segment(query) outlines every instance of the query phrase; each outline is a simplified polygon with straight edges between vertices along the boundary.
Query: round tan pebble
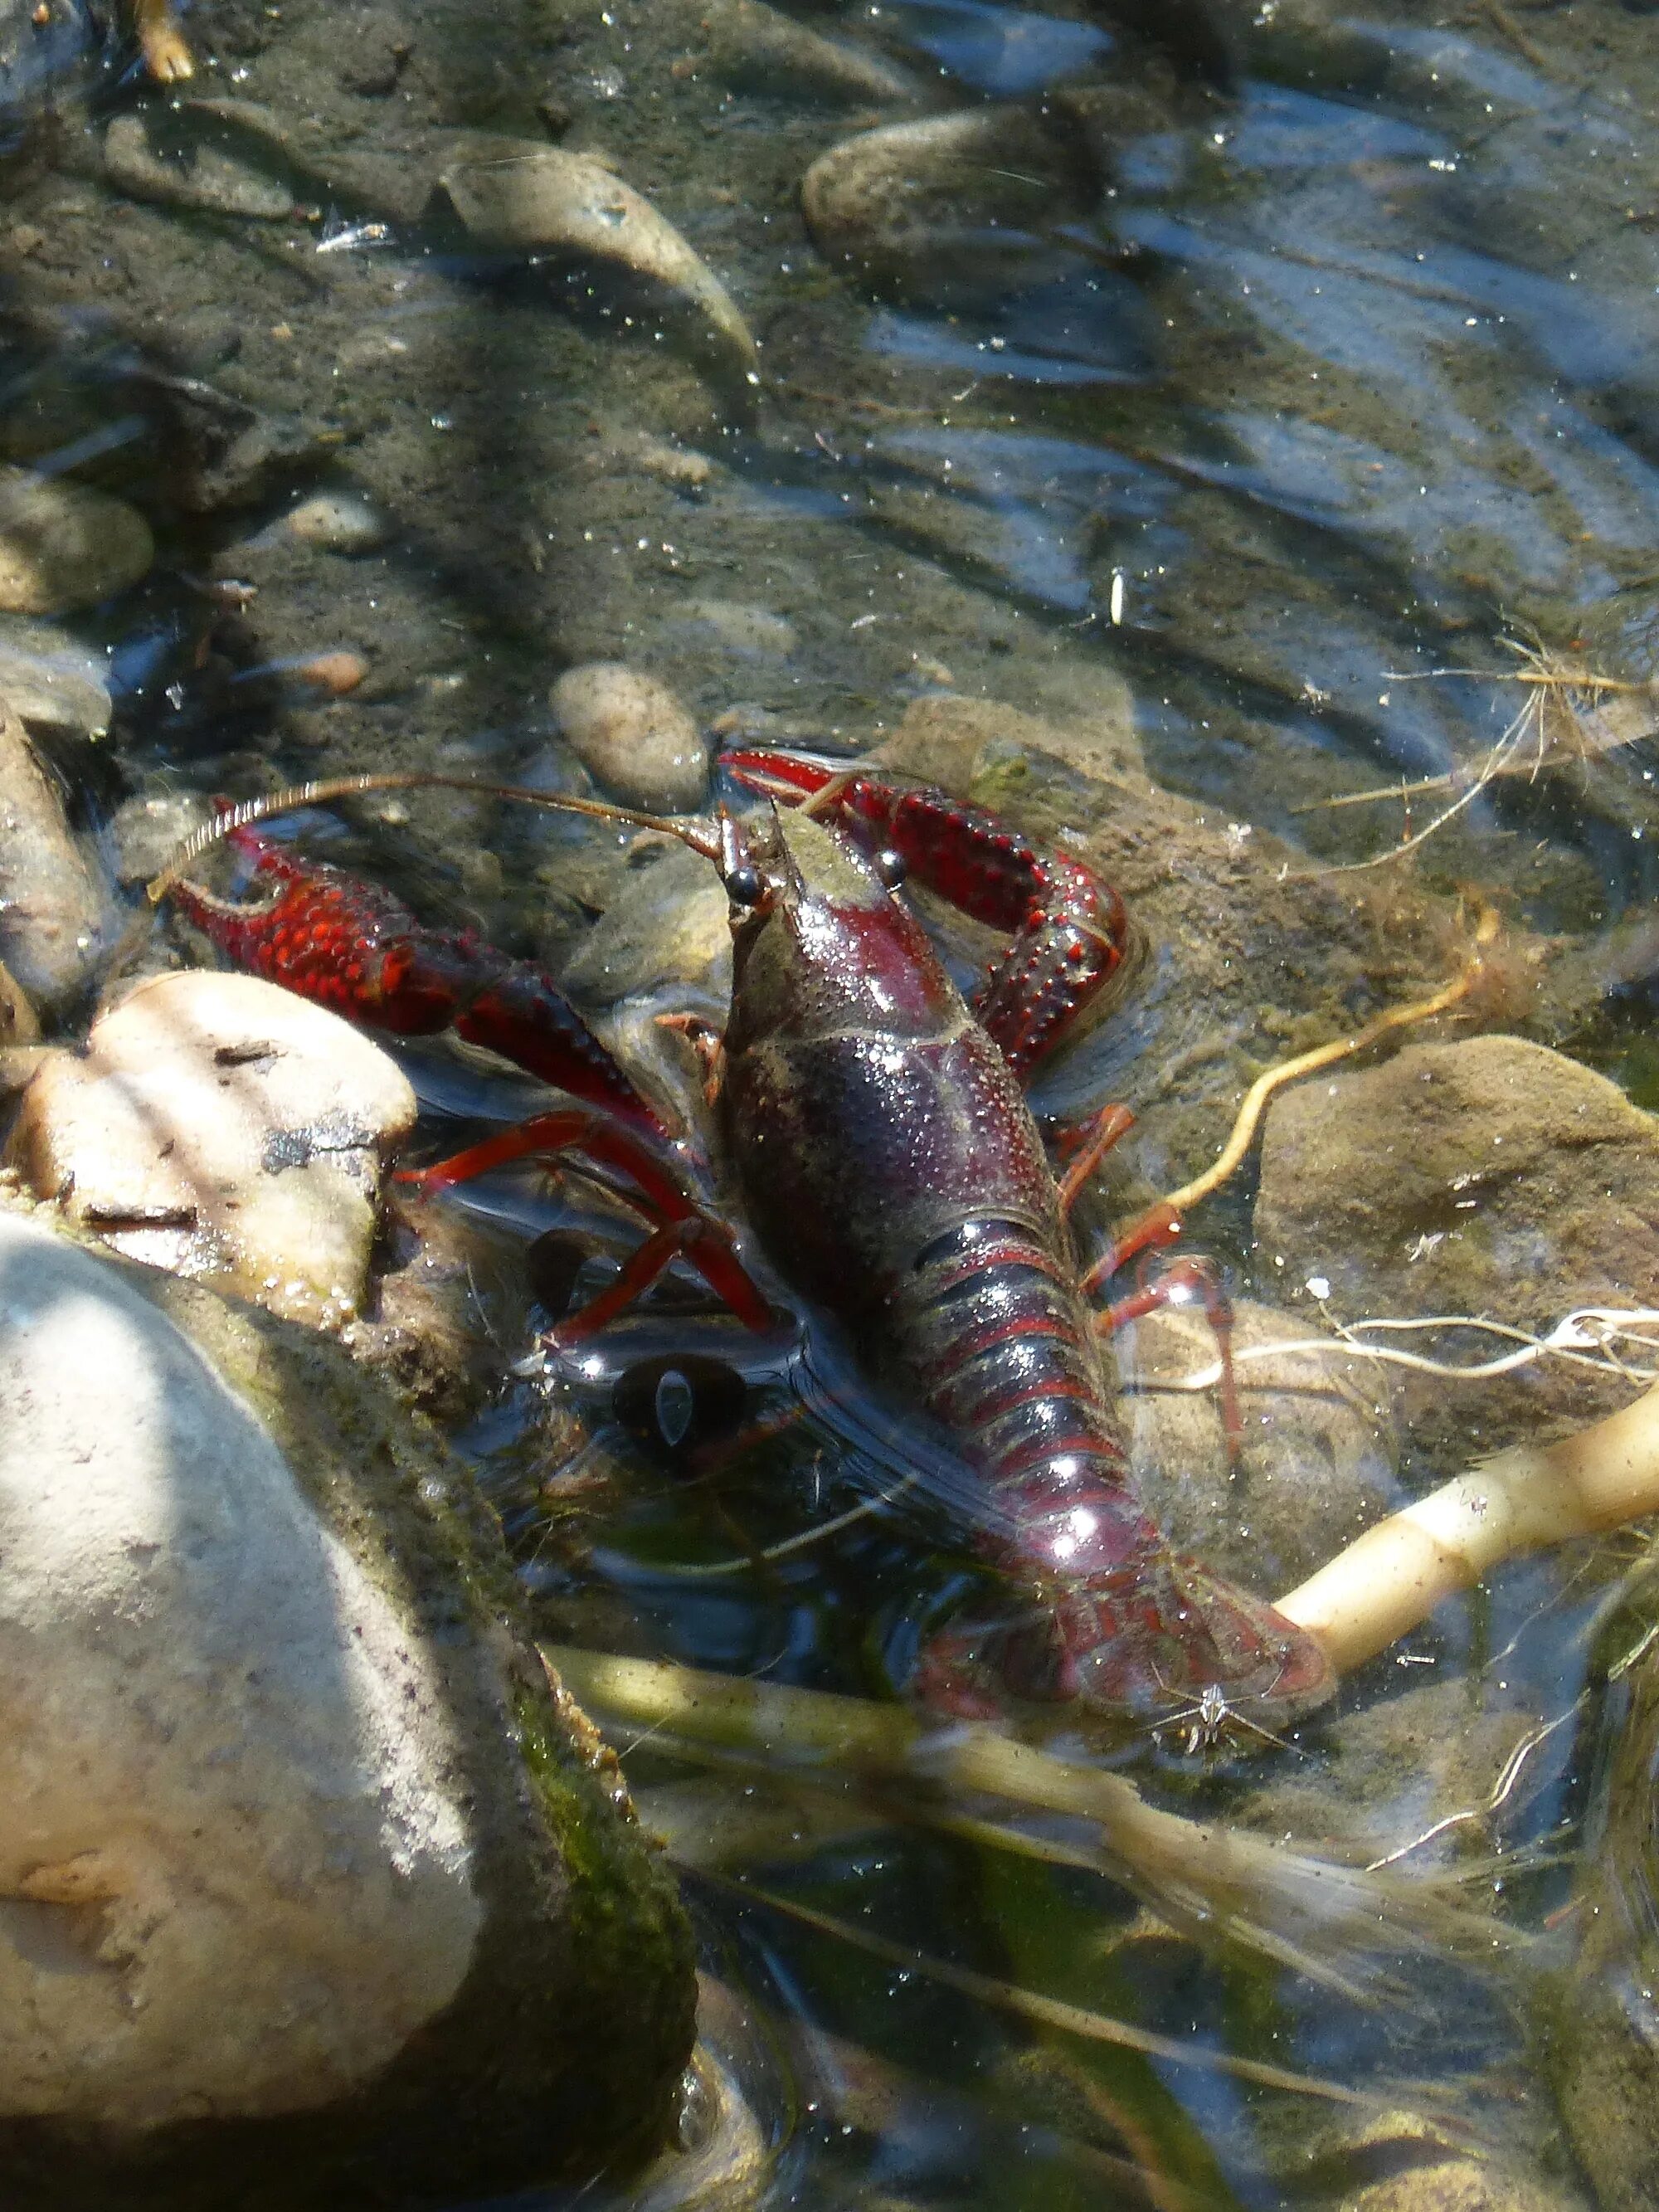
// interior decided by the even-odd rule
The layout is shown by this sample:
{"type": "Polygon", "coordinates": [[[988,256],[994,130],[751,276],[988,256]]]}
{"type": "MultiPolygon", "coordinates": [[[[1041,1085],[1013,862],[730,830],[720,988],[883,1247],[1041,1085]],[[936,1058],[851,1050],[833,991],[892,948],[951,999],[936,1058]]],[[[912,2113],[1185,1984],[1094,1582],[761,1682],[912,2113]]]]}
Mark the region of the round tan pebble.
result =
{"type": "Polygon", "coordinates": [[[659,681],[621,663],[590,663],[568,670],[552,688],[549,702],[572,750],[605,788],[629,805],[669,813],[694,810],[702,799],[708,773],[708,748],[688,711],[674,693],[659,681]]]}
{"type": "Polygon", "coordinates": [[[125,502],[82,485],[40,477],[25,469],[0,469],[0,611],[47,616],[96,605],[133,585],[149,572],[155,553],[151,532],[142,514],[125,502]]]}
{"type": "Polygon", "coordinates": [[[317,656],[301,664],[295,672],[307,684],[318,692],[333,697],[346,696],[361,685],[367,675],[368,667],[362,657],[349,651],[342,650],[317,656]]]}

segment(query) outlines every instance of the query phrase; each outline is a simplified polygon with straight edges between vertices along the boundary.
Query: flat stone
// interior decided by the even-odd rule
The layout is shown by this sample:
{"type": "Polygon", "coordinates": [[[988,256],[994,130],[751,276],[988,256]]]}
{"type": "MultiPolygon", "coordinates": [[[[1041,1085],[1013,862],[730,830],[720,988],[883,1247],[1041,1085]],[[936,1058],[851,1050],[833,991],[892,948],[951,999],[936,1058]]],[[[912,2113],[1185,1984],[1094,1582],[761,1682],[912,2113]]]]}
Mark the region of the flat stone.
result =
{"type": "Polygon", "coordinates": [[[41,477],[21,468],[0,469],[0,611],[51,616],[96,605],[140,581],[154,563],[154,541],[144,518],[125,502],[78,483],[41,477]]]}
{"type": "Polygon", "coordinates": [[[37,1196],[58,1202],[67,1218],[127,1256],[226,1288],[297,1321],[337,1327],[364,1305],[386,1158],[412,1126],[416,1105],[408,1081],[386,1054],[337,1017],[257,977],[188,970],[150,978],[93,1026],[84,1054],[56,1054],[39,1070],[27,1090],[6,1154],[37,1196]]]}
{"type": "Polygon", "coordinates": [[[705,368],[745,382],[758,376],[758,356],[754,337],[730,293],[681,234],[653,206],[592,155],[489,134],[461,136],[438,180],[476,245],[514,256],[578,256],[658,288],[663,313],[673,309],[705,368]]]}

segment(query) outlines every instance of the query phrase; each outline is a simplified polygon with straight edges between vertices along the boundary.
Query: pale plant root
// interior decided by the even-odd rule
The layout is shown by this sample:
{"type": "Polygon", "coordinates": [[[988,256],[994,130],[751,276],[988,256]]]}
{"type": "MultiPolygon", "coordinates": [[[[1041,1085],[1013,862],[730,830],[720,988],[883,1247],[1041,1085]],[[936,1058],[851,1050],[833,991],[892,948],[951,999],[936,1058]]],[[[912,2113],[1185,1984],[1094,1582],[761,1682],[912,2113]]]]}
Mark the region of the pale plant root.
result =
{"type": "MultiPolygon", "coordinates": [[[[1387,866],[1420,848],[1495,781],[1521,778],[1531,781],[1566,766],[1589,766],[1659,731],[1659,678],[1628,679],[1598,671],[1583,659],[1548,647],[1540,640],[1504,636],[1497,641],[1524,664],[1513,672],[1454,668],[1420,672],[1424,678],[1471,677],[1525,687],[1523,702],[1480,763],[1434,776],[1378,787],[1310,803],[1297,812],[1328,811],[1395,799],[1407,811],[1415,798],[1446,793],[1451,801],[1419,830],[1409,830],[1395,846],[1358,861],[1330,864],[1299,872],[1299,879],[1361,872],[1387,866]]],[[[1419,672],[1392,672],[1390,681],[1419,680],[1419,672]]]]}
{"type": "Polygon", "coordinates": [[[1514,1446],[1486,1460],[1374,1527],[1277,1603],[1281,1613],[1318,1639],[1340,1672],[1353,1668],[1420,1624],[1443,1599],[1468,1588],[1506,1560],[1576,1538],[1602,1534],[1659,1510],[1659,1383],[1619,1412],[1552,1444],[1514,1446]]]}

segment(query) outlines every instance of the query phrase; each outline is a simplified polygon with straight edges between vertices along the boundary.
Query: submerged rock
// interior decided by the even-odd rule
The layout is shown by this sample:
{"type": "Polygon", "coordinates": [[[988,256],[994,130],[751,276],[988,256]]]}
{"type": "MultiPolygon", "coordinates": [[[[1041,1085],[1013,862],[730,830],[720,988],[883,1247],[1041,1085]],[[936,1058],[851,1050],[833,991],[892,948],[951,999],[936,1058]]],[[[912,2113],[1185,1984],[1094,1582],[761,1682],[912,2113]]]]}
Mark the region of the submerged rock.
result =
{"type": "Polygon", "coordinates": [[[155,554],[150,531],[143,516],[125,502],[85,486],[40,476],[21,468],[0,469],[0,611],[50,616],[96,605],[137,583],[149,572],[155,554]]]}
{"type": "Polygon", "coordinates": [[[481,246],[514,256],[558,255],[589,260],[646,285],[660,307],[680,309],[707,363],[747,380],[757,373],[755,339],[728,292],[679,232],[646,200],[592,155],[508,138],[481,136],[466,139],[441,173],[439,181],[471,238],[481,246]]]}
{"type": "Polygon", "coordinates": [[[1442,2122],[1408,2108],[1379,2112],[1317,2138],[1308,2160],[1328,2187],[1319,2193],[1335,2212],[1589,2212],[1586,2199],[1575,2189],[1524,2168],[1512,2145],[1503,2158],[1474,2148],[1442,2122]],[[1330,2184],[1339,2176],[1351,2177],[1339,2196],[1330,2184]]]}
{"type": "Polygon", "coordinates": [[[107,732],[113,709],[104,656],[86,647],[55,625],[19,618],[0,624],[0,695],[25,723],[77,736],[100,736],[107,732]]]}
{"type": "Polygon", "coordinates": [[[447,1422],[465,1419],[504,1377],[507,1364],[501,1346],[521,1341],[525,1329],[524,1255],[516,1241],[495,1237],[478,1218],[438,1202],[411,1206],[405,1216],[393,1208],[381,1243],[386,1249],[367,1312],[345,1324],[340,1340],[360,1362],[382,1378],[404,1403],[447,1422]]]}
{"type": "MultiPolygon", "coordinates": [[[[1341,1316],[1465,1315],[1545,1332],[1577,1306],[1651,1307],[1659,1279],[1659,1125],[1603,1077],[1542,1046],[1506,1035],[1408,1047],[1376,1068],[1314,1079],[1284,1093],[1269,1109],[1255,1222],[1260,1265],[1298,1285],[1310,1277],[1325,1279],[1341,1316]]],[[[1462,1385],[1437,1377],[1407,1385],[1407,1404],[1431,1422],[1443,1405],[1454,1407],[1462,1455],[1540,1433],[1540,1424],[1583,1422],[1629,1399],[1628,1381],[1543,1359],[1489,1382],[1462,1385]]],[[[1498,1347],[1488,1336],[1459,1358],[1490,1357],[1498,1347]]]]}
{"type": "Polygon", "coordinates": [[[344,556],[356,556],[379,549],[390,533],[386,519],[374,505],[357,494],[343,490],[317,491],[291,508],[283,520],[287,532],[303,543],[344,556]]]}
{"type": "Polygon", "coordinates": [[[1088,137],[1058,107],[1045,104],[1041,112],[1024,106],[988,106],[884,126],[838,143],[813,163],[801,183],[802,205],[813,242],[830,263],[851,269],[879,291],[922,301],[958,305],[1044,282],[1076,258],[1076,248],[1058,235],[1061,226],[1092,213],[1105,180],[1088,137]]]}
{"type": "Polygon", "coordinates": [[[338,1326],[364,1305],[386,1160],[415,1121],[416,1099],[406,1079],[386,1054],[337,1016],[263,980],[225,972],[187,971],[150,978],[95,1023],[83,1054],[57,1052],[37,1071],[25,1095],[5,1155],[39,1197],[59,1203],[68,1218],[127,1256],[230,1290],[297,1321],[338,1326]]]}
{"type": "Polygon", "coordinates": [[[100,872],[68,824],[57,785],[43,764],[7,700],[0,695],[0,956],[26,994],[41,1008],[61,1012],[78,997],[112,932],[114,910],[100,872]]]}
{"type": "Polygon", "coordinates": [[[663,2136],[691,2038],[692,1970],[684,1920],[579,1714],[555,1694],[517,1628],[498,1540],[460,1468],[327,1346],[200,1288],[96,1255],[11,1212],[0,1212],[1,1635],[9,1702],[0,1760],[0,2166],[16,2207],[221,2207],[228,2172],[243,2207],[452,2197],[593,2170],[663,2136]]]}
{"type": "Polygon", "coordinates": [[[0,963],[0,1047],[32,1046],[39,1040],[40,1026],[32,1006],[9,971],[0,963]]]}
{"type": "Polygon", "coordinates": [[[908,776],[939,785],[978,803],[996,805],[999,787],[1005,798],[1014,794],[1029,766],[1036,762],[1053,777],[1070,781],[1081,799],[1094,800],[1093,780],[1140,771],[1141,757],[1131,696],[1121,682],[1107,675],[1084,711],[1062,721],[1039,717],[997,700],[950,694],[928,696],[913,701],[878,757],[908,776]]]}
{"type": "Polygon", "coordinates": [[[561,975],[562,986],[590,1006],[605,1007],[670,984],[708,985],[724,994],[731,951],[730,902],[718,874],[707,860],[684,847],[676,846],[629,872],[617,894],[586,933],[561,975]]]}
{"type": "Polygon", "coordinates": [[[106,839],[117,878],[125,886],[142,886],[159,874],[173,860],[184,841],[212,817],[213,810],[208,799],[194,792],[162,790],[134,794],[117,806],[106,826],[106,839]]]}
{"type": "MultiPolygon", "coordinates": [[[[247,162],[228,146],[214,142],[228,135],[216,121],[214,106],[191,103],[158,120],[156,110],[115,117],[108,125],[104,142],[104,167],[112,184],[135,198],[191,210],[268,221],[284,221],[294,212],[295,195],[290,183],[247,162]]],[[[224,102],[222,107],[231,112],[240,103],[224,102]]]]}
{"type": "Polygon", "coordinates": [[[714,0],[701,17],[708,61],[715,73],[739,88],[761,93],[803,94],[821,100],[874,104],[915,100],[915,82],[881,57],[847,42],[826,38],[762,0],[714,0]]]}
{"type": "Polygon", "coordinates": [[[1395,1476],[1397,1452],[1388,1371],[1362,1359],[1332,1338],[1316,1350],[1273,1352],[1274,1345],[1305,1344],[1321,1333],[1297,1316],[1250,1302],[1237,1304],[1233,1342],[1243,1439],[1237,1473],[1229,1470],[1218,1397],[1213,1388],[1197,1394],[1182,1388],[1183,1378],[1212,1370],[1218,1356],[1215,1334],[1196,1306],[1155,1311],[1116,1340],[1137,1487],[1149,1511],[1176,1542],[1223,1573],[1270,1595],[1302,1581],[1399,1502],[1395,1476]]]}
{"type": "Polygon", "coordinates": [[[698,805],[707,787],[708,745],[678,696],[659,680],[620,663],[594,662],[568,670],[552,687],[549,702],[573,751],[609,791],[631,805],[664,813],[687,812],[698,805]]]}
{"type": "Polygon", "coordinates": [[[1563,1980],[1548,2050],[1566,2129],[1605,2212],[1650,2212],[1659,2194],[1659,1949],[1653,1903],[1659,1876],[1659,1830],[1656,1827],[1655,1763],[1659,1747],[1659,1669],[1650,1650],[1612,1693],[1615,1715],[1624,1706],[1606,1790],[1606,1827],[1595,1850],[1586,1853],[1573,1926],[1580,1939],[1577,1958],[1563,1980]]]}

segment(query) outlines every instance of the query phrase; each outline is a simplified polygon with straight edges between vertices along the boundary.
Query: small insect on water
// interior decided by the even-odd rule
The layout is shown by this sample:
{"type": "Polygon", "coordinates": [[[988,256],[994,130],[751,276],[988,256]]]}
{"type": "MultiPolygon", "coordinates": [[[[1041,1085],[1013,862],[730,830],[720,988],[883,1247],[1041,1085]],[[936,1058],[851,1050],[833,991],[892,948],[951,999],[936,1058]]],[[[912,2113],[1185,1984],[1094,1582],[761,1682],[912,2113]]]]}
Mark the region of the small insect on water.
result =
{"type": "MultiPolygon", "coordinates": [[[[1129,1117],[1109,1107],[1083,1133],[1063,1177],[1053,1168],[1023,1094],[1023,1079],[1091,1004],[1098,1008],[1133,971],[1139,938],[1118,896],[1077,861],[1043,853],[1001,820],[933,788],[899,785],[792,754],[748,749],[726,756],[728,772],[772,804],[759,815],[695,823],[507,790],[501,794],[659,829],[709,860],[727,890],[733,944],[733,995],[722,1036],[691,1024],[744,1220],[792,1291],[836,1316],[872,1374],[939,1425],[979,1480],[976,1543],[1018,1601],[993,1618],[951,1622],[924,1645],[912,1690],[939,1710],[974,1717],[1046,1714],[1097,1734],[1174,1726],[1194,1753],[1264,1741],[1329,1697],[1334,1677],[1319,1643],[1258,1599],[1172,1549],[1135,1500],[1112,1419],[1098,1340],[1120,1319],[1158,1302],[1157,1287],[1098,1312],[1087,1303],[1068,1220],[1074,1199],[1129,1117]],[[969,1007],[896,884],[905,874],[1010,939],[969,1007]]],[[[385,891],[290,857],[247,825],[228,828],[268,893],[257,905],[225,902],[171,871],[156,883],[233,959],[356,1018],[403,1035],[453,1030],[505,1054],[583,1102],[542,1115],[410,1178],[430,1193],[514,1159],[576,1152],[609,1170],[649,1232],[611,1285],[550,1332],[562,1346],[601,1329],[680,1260],[751,1328],[773,1319],[729,1225],[714,1218],[673,1156],[664,1121],[545,975],[463,934],[426,929],[385,891]]],[[[289,795],[289,805],[420,782],[465,780],[372,777],[289,795]]],[[[1168,1241],[1164,1215],[1142,1241],[1168,1241]]]]}
{"type": "Polygon", "coordinates": [[[1241,1738],[1254,1738],[1279,1749],[1291,1748],[1283,1737],[1259,1725],[1231,1703],[1220,1683],[1206,1683],[1198,1699],[1159,1717],[1153,1724],[1154,1735],[1174,1735],[1188,1758],[1206,1757],[1224,1750],[1239,1747],[1241,1738]]]}

